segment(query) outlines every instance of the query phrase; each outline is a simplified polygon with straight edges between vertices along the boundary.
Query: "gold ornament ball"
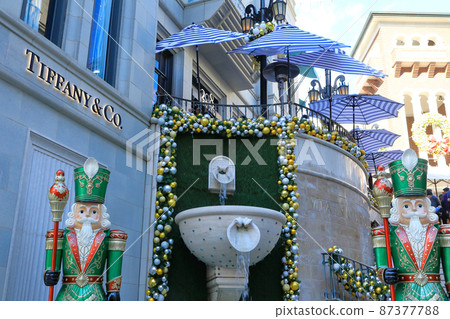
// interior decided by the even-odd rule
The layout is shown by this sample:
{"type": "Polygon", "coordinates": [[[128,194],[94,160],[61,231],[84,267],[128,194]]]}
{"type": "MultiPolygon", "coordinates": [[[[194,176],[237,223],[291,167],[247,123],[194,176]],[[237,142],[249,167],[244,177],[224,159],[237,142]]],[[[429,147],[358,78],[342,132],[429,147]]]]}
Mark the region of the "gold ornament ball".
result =
{"type": "Polygon", "coordinates": [[[377,287],[375,290],[376,294],[380,294],[382,290],[381,287],[377,287]]]}
{"type": "Polygon", "coordinates": [[[262,131],[263,134],[266,135],[270,133],[270,129],[268,127],[264,127],[262,131]]]}
{"type": "Polygon", "coordinates": [[[163,270],[160,268],[158,268],[156,272],[157,275],[161,276],[163,274],[163,270]]]}
{"type": "Polygon", "coordinates": [[[286,283],[286,284],[283,285],[283,290],[284,292],[288,292],[290,289],[290,285],[286,283]]]}
{"type": "Polygon", "coordinates": [[[148,283],[151,288],[155,287],[157,284],[156,280],[153,278],[151,278],[148,283]]]}
{"type": "Polygon", "coordinates": [[[295,281],[291,283],[290,287],[292,290],[297,291],[299,288],[299,283],[296,281],[295,281]]]}
{"type": "Polygon", "coordinates": [[[208,119],[204,118],[200,120],[200,122],[202,126],[206,127],[209,123],[208,119]]]}

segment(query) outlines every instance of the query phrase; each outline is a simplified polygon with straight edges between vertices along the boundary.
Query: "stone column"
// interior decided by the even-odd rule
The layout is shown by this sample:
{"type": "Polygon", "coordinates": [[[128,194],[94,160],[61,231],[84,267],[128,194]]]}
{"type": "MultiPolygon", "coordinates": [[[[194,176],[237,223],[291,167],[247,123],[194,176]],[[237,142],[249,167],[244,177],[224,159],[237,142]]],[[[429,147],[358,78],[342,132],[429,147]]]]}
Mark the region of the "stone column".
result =
{"type": "MultiPolygon", "coordinates": [[[[420,95],[416,94],[411,96],[412,100],[411,101],[413,107],[414,121],[416,121],[420,119],[423,112],[422,113],[422,108],[420,99],[420,95]]],[[[420,151],[419,149],[419,157],[422,158],[427,159],[428,157],[428,155],[426,151],[420,151]]]]}
{"type": "Polygon", "coordinates": [[[450,95],[445,95],[444,97],[444,101],[443,101],[445,105],[445,107],[446,117],[449,118],[450,116],[450,95]]]}
{"type": "MultiPolygon", "coordinates": [[[[404,142],[408,149],[409,147],[409,139],[408,126],[406,112],[406,105],[400,109],[398,113],[398,118],[401,119],[402,131],[403,132],[396,132],[402,136],[393,144],[395,145],[398,140],[401,140],[402,146],[404,142]]],[[[402,101],[405,105],[406,103],[405,99],[406,101],[407,94],[403,95],[400,95],[399,99],[397,100],[402,101]]]]}

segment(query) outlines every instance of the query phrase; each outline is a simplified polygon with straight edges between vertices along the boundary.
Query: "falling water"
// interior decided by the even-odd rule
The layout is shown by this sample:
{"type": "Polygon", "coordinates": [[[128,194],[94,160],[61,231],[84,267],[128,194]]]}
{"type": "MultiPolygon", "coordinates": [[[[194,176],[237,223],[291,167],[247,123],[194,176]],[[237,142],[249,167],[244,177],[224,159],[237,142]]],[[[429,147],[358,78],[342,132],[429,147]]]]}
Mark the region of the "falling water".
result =
{"type": "Polygon", "coordinates": [[[251,299],[249,293],[249,289],[248,285],[249,277],[250,256],[250,252],[241,252],[237,251],[237,274],[245,275],[244,276],[245,280],[244,285],[244,289],[241,295],[240,300],[241,301],[250,301],[251,299]]]}
{"type": "Polygon", "coordinates": [[[219,201],[221,205],[225,205],[225,200],[227,199],[226,192],[226,185],[228,185],[224,183],[220,183],[221,187],[220,185],[219,197],[219,201]]]}

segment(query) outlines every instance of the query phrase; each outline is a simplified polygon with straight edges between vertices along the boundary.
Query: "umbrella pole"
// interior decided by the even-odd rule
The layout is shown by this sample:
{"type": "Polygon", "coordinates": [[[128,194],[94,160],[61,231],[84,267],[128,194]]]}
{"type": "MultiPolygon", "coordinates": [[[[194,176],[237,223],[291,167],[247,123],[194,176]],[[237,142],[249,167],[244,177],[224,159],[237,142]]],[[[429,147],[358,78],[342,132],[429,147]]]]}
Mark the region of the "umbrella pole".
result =
{"type": "Polygon", "coordinates": [[[332,98],[331,79],[331,70],[326,69],[325,71],[326,81],[326,88],[329,101],[329,108],[330,112],[329,123],[329,132],[331,133],[333,127],[332,118],[332,98]]]}
{"type": "Polygon", "coordinates": [[[287,81],[288,87],[288,100],[287,98],[288,103],[289,113],[292,113],[290,112],[291,104],[291,94],[290,77],[290,67],[289,46],[287,49],[287,54],[288,72],[288,77],[287,81]]]}
{"type": "Polygon", "coordinates": [[[353,96],[353,132],[355,129],[355,99],[353,96]]]}
{"type": "Polygon", "coordinates": [[[200,82],[199,65],[199,49],[197,44],[196,47],[196,52],[197,68],[197,81],[198,97],[198,101],[200,104],[200,82]]]}

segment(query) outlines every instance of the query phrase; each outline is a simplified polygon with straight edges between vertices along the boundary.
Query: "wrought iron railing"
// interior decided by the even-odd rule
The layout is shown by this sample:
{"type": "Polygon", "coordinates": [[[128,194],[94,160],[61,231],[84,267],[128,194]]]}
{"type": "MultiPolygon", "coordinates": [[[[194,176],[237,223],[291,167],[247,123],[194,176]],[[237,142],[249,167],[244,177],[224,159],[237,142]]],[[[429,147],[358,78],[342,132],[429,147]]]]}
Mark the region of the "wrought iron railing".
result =
{"type": "MultiPolygon", "coordinates": [[[[290,114],[293,117],[304,118],[310,120],[315,127],[319,129],[329,129],[330,118],[307,107],[296,103],[281,103],[262,105],[232,105],[209,103],[194,101],[166,95],[162,95],[157,98],[158,104],[163,104],[177,106],[191,113],[197,113],[208,114],[213,117],[223,120],[228,120],[232,118],[254,118],[261,116],[268,118],[268,116],[277,113],[283,116],[290,114]]],[[[332,131],[336,131],[340,136],[348,138],[350,141],[355,142],[353,136],[342,126],[335,122],[332,122],[332,131]]]]}
{"type": "Polygon", "coordinates": [[[353,295],[351,291],[345,288],[346,281],[347,281],[355,277],[349,270],[342,268],[338,269],[337,271],[333,269],[332,265],[338,263],[344,259],[348,269],[353,269],[355,272],[359,270],[361,273],[359,277],[366,277],[370,278],[374,276],[373,280],[376,281],[376,270],[370,266],[339,254],[331,253],[322,253],[323,260],[322,262],[324,269],[325,289],[324,296],[325,300],[347,300],[355,301],[367,300],[365,301],[375,300],[372,298],[366,298],[368,292],[364,291],[353,295]]]}

